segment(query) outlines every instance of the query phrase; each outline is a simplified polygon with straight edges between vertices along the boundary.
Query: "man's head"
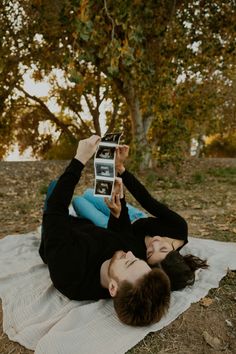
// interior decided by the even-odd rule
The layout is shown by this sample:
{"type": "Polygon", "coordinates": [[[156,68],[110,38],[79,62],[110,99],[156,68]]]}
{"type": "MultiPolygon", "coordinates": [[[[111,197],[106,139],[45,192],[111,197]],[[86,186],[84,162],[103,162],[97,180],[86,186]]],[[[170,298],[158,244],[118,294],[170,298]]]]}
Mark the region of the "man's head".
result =
{"type": "Polygon", "coordinates": [[[170,282],[168,277],[163,270],[157,269],[152,270],[146,262],[135,257],[132,252],[117,251],[112,258],[108,269],[109,283],[109,291],[114,301],[114,306],[118,316],[121,321],[126,324],[136,326],[142,326],[157,322],[159,321],[166,312],[169,306],[170,296],[170,282]]]}

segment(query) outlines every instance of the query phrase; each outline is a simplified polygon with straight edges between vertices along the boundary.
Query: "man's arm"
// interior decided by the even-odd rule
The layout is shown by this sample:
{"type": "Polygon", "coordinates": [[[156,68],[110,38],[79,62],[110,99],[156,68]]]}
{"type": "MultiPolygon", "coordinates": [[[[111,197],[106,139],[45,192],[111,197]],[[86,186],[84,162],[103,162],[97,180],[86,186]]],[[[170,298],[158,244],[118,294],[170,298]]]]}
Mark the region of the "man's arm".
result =
{"type": "Polygon", "coordinates": [[[74,191],[75,187],[79,180],[84,166],[80,161],[74,158],[70,163],[64,172],[59,178],[56,185],[47,201],[47,206],[44,214],[55,214],[68,215],[68,208],[72,198],[74,191]]]}
{"type": "Polygon", "coordinates": [[[90,138],[82,140],[79,142],[77,150],[75,157],[58,180],[56,185],[49,198],[48,199],[45,214],[55,214],[68,215],[68,208],[72,198],[74,191],[75,187],[79,180],[84,166],[94,153],[101,138],[93,134],[90,138]]]}

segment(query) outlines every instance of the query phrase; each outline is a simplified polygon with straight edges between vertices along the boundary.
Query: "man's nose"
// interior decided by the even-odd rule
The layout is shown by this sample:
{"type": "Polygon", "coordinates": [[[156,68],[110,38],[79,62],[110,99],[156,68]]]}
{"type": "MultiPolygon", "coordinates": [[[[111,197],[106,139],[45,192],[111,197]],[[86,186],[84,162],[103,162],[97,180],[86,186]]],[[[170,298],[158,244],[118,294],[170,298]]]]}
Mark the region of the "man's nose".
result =
{"type": "Polygon", "coordinates": [[[126,254],[126,259],[130,259],[135,258],[132,252],[130,251],[129,250],[126,254]]]}
{"type": "Polygon", "coordinates": [[[159,241],[163,240],[161,236],[154,236],[151,241],[152,244],[154,241],[159,241]]]}

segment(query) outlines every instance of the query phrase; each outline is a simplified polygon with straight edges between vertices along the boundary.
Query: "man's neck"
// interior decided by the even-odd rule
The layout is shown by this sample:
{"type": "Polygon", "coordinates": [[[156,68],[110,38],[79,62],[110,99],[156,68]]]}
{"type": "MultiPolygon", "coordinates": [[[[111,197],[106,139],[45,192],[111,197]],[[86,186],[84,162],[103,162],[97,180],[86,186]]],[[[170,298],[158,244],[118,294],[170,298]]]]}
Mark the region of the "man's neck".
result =
{"type": "Polygon", "coordinates": [[[108,289],[109,281],[108,270],[110,262],[110,258],[109,260],[104,261],[101,266],[100,271],[100,282],[101,286],[108,289]]]}

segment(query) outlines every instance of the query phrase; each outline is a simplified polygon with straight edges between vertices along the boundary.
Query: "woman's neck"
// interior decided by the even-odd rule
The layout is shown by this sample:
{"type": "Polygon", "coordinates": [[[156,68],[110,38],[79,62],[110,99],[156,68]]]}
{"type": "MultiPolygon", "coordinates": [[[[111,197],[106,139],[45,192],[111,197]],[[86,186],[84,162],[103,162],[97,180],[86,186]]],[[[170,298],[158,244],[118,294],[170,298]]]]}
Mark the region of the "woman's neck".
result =
{"type": "Polygon", "coordinates": [[[182,246],[183,246],[184,242],[183,240],[175,239],[167,237],[164,237],[164,238],[173,248],[173,250],[175,250],[182,246]]]}

